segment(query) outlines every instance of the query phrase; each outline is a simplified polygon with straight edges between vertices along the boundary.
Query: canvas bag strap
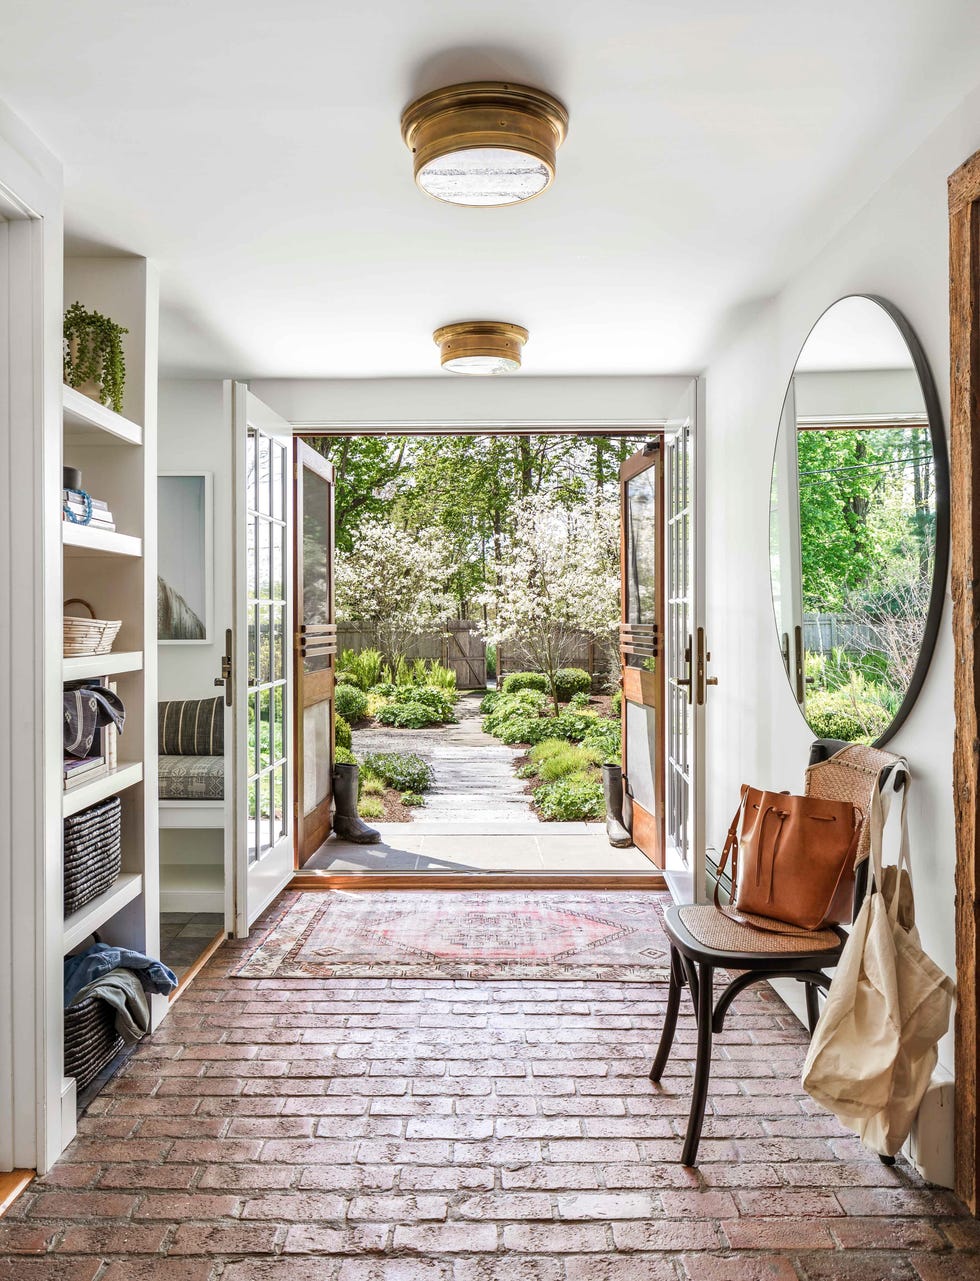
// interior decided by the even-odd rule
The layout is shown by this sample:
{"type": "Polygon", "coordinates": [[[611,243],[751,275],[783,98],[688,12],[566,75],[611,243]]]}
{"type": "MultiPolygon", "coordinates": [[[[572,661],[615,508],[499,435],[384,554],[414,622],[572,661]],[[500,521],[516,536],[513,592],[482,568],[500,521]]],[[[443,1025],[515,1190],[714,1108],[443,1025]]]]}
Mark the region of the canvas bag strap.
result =
{"type": "Polygon", "coordinates": [[[722,874],[730,857],[731,861],[731,878],[733,890],[732,901],[737,884],[738,854],[738,831],[743,813],[745,808],[749,789],[748,785],[742,784],[739,805],[734,815],[726,837],[721,859],[718,868],[714,890],[714,905],[720,909],[720,887],[722,874]]]}
{"type": "MultiPolygon", "coordinates": [[[[900,821],[901,825],[897,865],[899,869],[904,867],[911,887],[912,878],[907,813],[910,776],[907,764],[904,760],[889,769],[889,775],[882,786],[876,786],[872,794],[869,820],[870,826],[870,858],[872,866],[872,876],[869,880],[868,893],[881,892],[884,882],[883,849],[884,832],[898,785],[899,778],[903,778],[901,789],[900,821]]],[[[899,908],[899,894],[896,890],[888,907],[888,914],[893,921],[897,921],[899,908]]]]}

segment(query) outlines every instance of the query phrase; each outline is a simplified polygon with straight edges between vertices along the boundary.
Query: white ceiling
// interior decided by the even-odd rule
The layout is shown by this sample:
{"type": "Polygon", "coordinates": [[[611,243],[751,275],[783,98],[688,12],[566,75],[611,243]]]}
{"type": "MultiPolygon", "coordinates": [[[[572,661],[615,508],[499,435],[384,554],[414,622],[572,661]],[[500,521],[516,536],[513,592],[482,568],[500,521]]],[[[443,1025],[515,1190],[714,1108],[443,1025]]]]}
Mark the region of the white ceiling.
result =
{"type": "Polygon", "coordinates": [[[772,291],[865,201],[887,175],[969,91],[980,76],[980,5],[974,0],[539,0],[450,3],[445,0],[131,0],[127,6],[96,0],[0,0],[0,95],[65,162],[67,226],[75,244],[105,246],[152,256],[162,269],[162,359],[168,373],[252,376],[414,376],[437,372],[432,329],[453,319],[511,319],[531,329],[524,365],[527,374],[647,374],[698,369],[723,319],[745,301],[772,291]],[[524,207],[470,210],[444,206],[418,193],[399,131],[400,110],[416,93],[474,77],[525,80],[558,94],[570,109],[570,128],[553,189],[524,207]]]}

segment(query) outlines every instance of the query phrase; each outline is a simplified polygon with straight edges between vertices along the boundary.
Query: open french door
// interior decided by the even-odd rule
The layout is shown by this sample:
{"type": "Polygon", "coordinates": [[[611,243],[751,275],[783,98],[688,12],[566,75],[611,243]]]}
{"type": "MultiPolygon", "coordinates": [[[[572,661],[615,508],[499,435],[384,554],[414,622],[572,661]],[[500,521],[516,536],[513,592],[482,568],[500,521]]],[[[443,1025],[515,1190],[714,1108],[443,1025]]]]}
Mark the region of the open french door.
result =
{"type": "Polygon", "coordinates": [[[293,583],[291,552],[293,541],[293,443],[291,426],[249,392],[245,384],[231,383],[230,387],[234,461],[235,629],[229,654],[234,728],[234,899],[236,936],[244,937],[253,921],[290,879],[294,871],[292,779],[293,583]]]}
{"type": "Polygon", "coordinates": [[[707,690],[716,680],[708,674],[710,659],[706,639],[703,555],[704,487],[698,404],[699,385],[693,381],[665,428],[664,499],[664,675],[666,686],[665,729],[665,870],[674,897],[686,901],[702,901],[705,887],[705,747],[707,690]]]}
{"type": "Polygon", "coordinates": [[[663,587],[663,442],[658,436],[620,465],[621,519],[621,602],[620,648],[622,671],[623,772],[632,802],[632,834],[635,845],[659,868],[664,868],[664,738],[663,587]]]}
{"type": "Polygon", "coordinates": [[[690,901],[703,899],[705,882],[705,707],[708,688],[715,680],[707,674],[710,660],[704,624],[703,523],[704,517],[703,451],[699,448],[698,384],[693,381],[661,435],[623,463],[620,472],[622,524],[622,618],[620,635],[623,699],[623,769],[633,806],[633,842],[665,874],[675,898],[690,901]]]}
{"type": "Polygon", "coordinates": [[[296,866],[303,866],[325,840],[331,829],[336,632],[332,570],[334,530],[334,467],[303,441],[296,440],[293,472],[295,528],[294,585],[295,614],[294,633],[294,729],[296,866]]]}

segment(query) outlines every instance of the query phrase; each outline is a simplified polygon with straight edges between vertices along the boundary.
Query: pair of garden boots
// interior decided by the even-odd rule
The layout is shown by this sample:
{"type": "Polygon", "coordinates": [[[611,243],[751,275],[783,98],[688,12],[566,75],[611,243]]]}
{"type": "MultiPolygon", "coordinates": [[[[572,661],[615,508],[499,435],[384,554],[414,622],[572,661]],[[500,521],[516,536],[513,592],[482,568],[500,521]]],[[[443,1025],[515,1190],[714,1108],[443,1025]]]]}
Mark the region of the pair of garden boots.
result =
{"type": "Polygon", "coordinates": [[[614,764],[603,764],[602,769],[603,788],[606,812],[606,831],[610,845],[616,848],[627,848],[634,844],[631,836],[632,816],[632,799],[625,785],[621,767],[614,764]]]}
{"type": "Polygon", "coordinates": [[[337,838],[360,844],[372,844],[381,842],[381,835],[379,831],[370,827],[358,816],[358,766],[351,764],[336,764],[333,775],[335,811],[333,818],[333,831],[337,838]]]}

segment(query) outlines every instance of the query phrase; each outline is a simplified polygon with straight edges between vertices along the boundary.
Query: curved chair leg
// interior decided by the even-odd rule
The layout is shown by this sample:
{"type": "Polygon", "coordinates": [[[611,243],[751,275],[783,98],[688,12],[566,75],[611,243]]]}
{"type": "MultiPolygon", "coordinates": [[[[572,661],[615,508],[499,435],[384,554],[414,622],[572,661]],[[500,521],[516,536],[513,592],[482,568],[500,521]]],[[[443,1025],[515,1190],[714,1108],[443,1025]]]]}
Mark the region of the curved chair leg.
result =
{"type": "Polygon", "coordinates": [[[660,1081],[667,1062],[675,1034],[681,994],[682,981],[680,953],[671,944],[670,955],[670,975],[667,1002],[660,1042],[648,1078],[655,1083],[660,1081]]]}
{"type": "Polygon", "coordinates": [[[820,1014],[817,985],[811,982],[806,982],[805,987],[806,1007],[809,1030],[811,1038],[815,1030],[820,1014]]]}
{"type": "Polygon", "coordinates": [[[697,1053],[694,1082],[688,1125],[682,1152],[682,1163],[686,1166],[695,1166],[701,1134],[707,1098],[712,1048],[713,967],[702,962],[698,968],[698,1028],[697,1053]]]}

